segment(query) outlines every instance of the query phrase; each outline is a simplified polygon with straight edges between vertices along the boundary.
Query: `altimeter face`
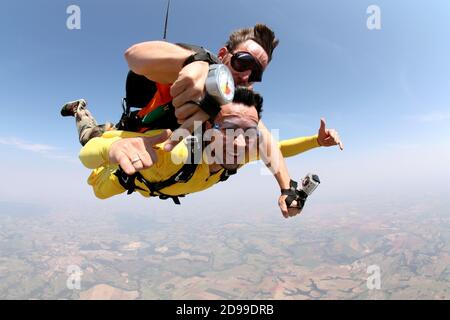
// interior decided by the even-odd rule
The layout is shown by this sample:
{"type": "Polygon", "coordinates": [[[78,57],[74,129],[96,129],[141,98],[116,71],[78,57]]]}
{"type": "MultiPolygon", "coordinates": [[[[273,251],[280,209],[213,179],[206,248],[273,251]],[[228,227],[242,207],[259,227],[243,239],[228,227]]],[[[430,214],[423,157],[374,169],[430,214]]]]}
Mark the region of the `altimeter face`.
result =
{"type": "Polygon", "coordinates": [[[234,94],[235,89],[234,82],[232,75],[228,68],[224,65],[221,65],[217,70],[218,74],[217,77],[219,88],[220,93],[225,101],[231,102],[233,100],[234,94]]]}

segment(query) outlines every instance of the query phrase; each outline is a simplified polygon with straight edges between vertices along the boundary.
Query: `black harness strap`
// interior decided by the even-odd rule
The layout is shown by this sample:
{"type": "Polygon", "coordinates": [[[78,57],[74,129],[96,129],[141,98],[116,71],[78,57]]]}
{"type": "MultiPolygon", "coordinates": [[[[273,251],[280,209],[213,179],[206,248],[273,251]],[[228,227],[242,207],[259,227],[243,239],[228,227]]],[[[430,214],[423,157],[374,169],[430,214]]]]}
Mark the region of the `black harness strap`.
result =
{"type": "MultiPolygon", "coordinates": [[[[159,189],[155,185],[160,185],[163,183],[152,183],[147,180],[146,180],[138,171],[136,176],[137,180],[146,185],[149,190],[150,196],[157,196],[162,200],[172,199],[173,200],[175,204],[180,205],[181,203],[179,199],[180,197],[184,197],[186,195],[181,195],[173,196],[167,195],[159,191],[162,189],[173,184],[177,183],[178,182],[174,182],[166,185],[159,189]]],[[[169,181],[171,182],[173,181],[173,177],[172,177],[165,181],[169,181]]]]}
{"type": "Polygon", "coordinates": [[[188,182],[194,174],[198,166],[199,161],[199,157],[201,157],[201,148],[199,143],[197,137],[188,137],[187,140],[190,150],[190,160],[185,164],[173,175],[164,181],[158,182],[151,182],[145,179],[139,171],[132,175],[127,175],[120,166],[114,173],[118,178],[119,183],[127,190],[127,194],[131,194],[138,189],[144,191],[146,191],[136,185],[136,180],[144,184],[148,189],[151,196],[158,196],[161,200],[172,199],[178,206],[180,203],[179,197],[184,197],[185,195],[170,196],[165,194],[160,191],[161,190],[175,184],[188,182]]]}
{"type": "Polygon", "coordinates": [[[136,191],[136,188],[140,190],[145,191],[145,190],[135,185],[135,180],[138,176],[138,172],[132,175],[127,175],[120,166],[119,167],[114,173],[122,187],[126,189],[127,190],[127,194],[129,195],[136,191]]]}

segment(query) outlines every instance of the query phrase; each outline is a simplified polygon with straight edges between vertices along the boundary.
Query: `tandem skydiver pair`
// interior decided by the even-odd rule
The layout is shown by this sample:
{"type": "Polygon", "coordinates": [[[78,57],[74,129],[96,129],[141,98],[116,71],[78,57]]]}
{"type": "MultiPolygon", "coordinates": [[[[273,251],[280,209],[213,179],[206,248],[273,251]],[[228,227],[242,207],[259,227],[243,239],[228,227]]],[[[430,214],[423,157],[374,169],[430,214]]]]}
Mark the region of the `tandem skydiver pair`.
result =
{"type": "MultiPolygon", "coordinates": [[[[240,29],[232,33],[229,40],[216,57],[201,47],[190,48],[185,45],[177,45],[159,41],[145,42],[131,47],[125,54],[131,70],[128,76],[124,114],[115,129],[125,129],[132,123],[141,125],[130,130],[136,132],[144,132],[149,129],[176,128],[181,122],[181,126],[190,130],[194,120],[199,120],[214,125],[213,114],[204,111],[204,89],[211,66],[221,62],[229,68],[235,83],[252,88],[254,81],[261,80],[262,74],[271,59],[272,54],[278,42],[271,30],[266,25],[257,25],[253,28],[240,29]],[[148,128],[142,120],[154,111],[169,104],[172,112],[163,112],[148,128]],[[137,107],[138,111],[133,113],[129,112],[131,107],[137,107]]],[[[270,147],[263,150],[269,150],[268,154],[262,155],[267,165],[272,168],[282,191],[279,201],[279,205],[285,217],[297,215],[300,208],[287,209],[286,201],[286,190],[293,190],[293,182],[289,177],[282,156],[292,156],[318,146],[329,146],[338,144],[343,148],[336,130],[327,129],[322,119],[318,135],[282,141],[279,149],[262,123],[258,120],[257,128],[263,136],[262,143],[270,147]],[[281,156],[282,160],[277,169],[273,165],[281,156]]],[[[112,171],[113,162],[109,151],[102,154],[102,162],[95,162],[95,169],[89,181],[95,189],[107,181],[97,178],[107,172],[112,171]]],[[[136,139],[120,131],[108,131],[94,143],[89,142],[79,155],[85,164],[86,155],[96,149],[99,142],[103,148],[109,147],[114,143],[98,140],[115,138],[136,139]]],[[[151,150],[146,149],[150,158],[143,156],[146,160],[139,159],[134,155],[128,154],[128,159],[136,173],[158,164],[151,150]]],[[[66,115],[74,115],[79,119],[79,113],[87,112],[85,101],[79,101],[64,106],[63,111],[66,115]]],[[[115,174],[109,181],[115,184],[112,188],[116,194],[126,190],[115,174]]],[[[182,188],[184,192],[161,190],[167,196],[180,195],[201,190],[193,186],[193,189],[182,188]]],[[[98,128],[93,120],[92,125],[83,127],[89,129],[96,128],[97,134],[102,132],[107,126],[98,128]]],[[[144,194],[151,195],[149,188],[133,178],[140,189],[148,189],[144,194]]],[[[160,182],[169,177],[155,176],[154,180],[160,182]]],[[[100,193],[97,188],[96,194],[100,197],[106,197],[111,195],[100,193]]],[[[238,107],[231,103],[229,107],[238,112],[238,107]]],[[[175,142],[169,142],[169,146],[168,150],[173,149],[175,142]]],[[[242,129],[242,123],[236,123],[234,127],[242,129]]],[[[184,181],[184,187],[188,186],[190,181],[184,181]]],[[[175,167],[174,175],[181,167],[175,167]]],[[[235,113],[233,118],[239,118],[235,113]]],[[[143,148],[138,150],[143,153],[143,148]]]]}

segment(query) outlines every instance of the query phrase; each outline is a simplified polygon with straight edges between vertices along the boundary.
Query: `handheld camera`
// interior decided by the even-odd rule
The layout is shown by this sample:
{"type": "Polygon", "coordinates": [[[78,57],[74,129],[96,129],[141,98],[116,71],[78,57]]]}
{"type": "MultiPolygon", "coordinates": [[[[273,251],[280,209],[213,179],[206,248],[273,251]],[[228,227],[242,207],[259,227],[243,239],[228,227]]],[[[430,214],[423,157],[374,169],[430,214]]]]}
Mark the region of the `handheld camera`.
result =
{"type": "Polygon", "coordinates": [[[285,189],[281,190],[283,195],[287,195],[286,202],[287,206],[292,208],[293,201],[297,201],[299,209],[303,208],[307,198],[311,195],[318,186],[320,182],[318,175],[309,173],[302,180],[300,184],[295,181],[291,181],[290,189],[285,189]]]}

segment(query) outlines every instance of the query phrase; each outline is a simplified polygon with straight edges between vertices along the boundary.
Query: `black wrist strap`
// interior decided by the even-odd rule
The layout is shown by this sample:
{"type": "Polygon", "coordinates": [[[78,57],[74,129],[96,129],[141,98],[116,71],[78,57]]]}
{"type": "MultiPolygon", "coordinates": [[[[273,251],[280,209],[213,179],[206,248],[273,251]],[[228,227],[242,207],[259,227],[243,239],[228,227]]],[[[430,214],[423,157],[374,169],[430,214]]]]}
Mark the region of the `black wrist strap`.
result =
{"type": "Polygon", "coordinates": [[[288,189],[281,189],[281,194],[284,195],[288,195],[295,194],[296,192],[297,186],[298,188],[298,183],[296,181],[292,180],[290,180],[290,188],[288,189]]]}
{"type": "Polygon", "coordinates": [[[184,67],[189,64],[197,61],[201,61],[208,62],[210,65],[215,63],[210,54],[206,51],[201,51],[195,53],[190,56],[184,61],[183,66],[184,67]]]}
{"type": "MultiPolygon", "coordinates": [[[[186,45],[178,44],[184,47],[195,51],[195,53],[190,56],[184,61],[183,66],[184,67],[189,64],[198,61],[202,61],[206,62],[210,65],[220,63],[220,60],[208,51],[201,47],[196,46],[192,46],[186,47],[186,45]]],[[[217,115],[221,110],[220,105],[213,97],[206,93],[205,97],[199,105],[200,108],[210,116],[210,120],[214,120],[217,115]]]]}
{"type": "Polygon", "coordinates": [[[296,187],[297,189],[298,184],[296,181],[292,180],[290,182],[290,188],[288,189],[281,189],[281,194],[283,195],[287,195],[285,201],[288,207],[291,207],[293,201],[297,200],[297,192],[296,187]]]}
{"type": "Polygon", "coordinates": [[[302,209],[308,196],[303,190],[297,190],[298,184],[296,181],[292,180],[290,182],[290,188],[288,189],[281,189],[281,194],[283,195],[287,195],[286,199],[285,200],[288,207],[288,208],[292,208],[292,205],[291,207],[293,201],[297,201],[298,205],[299,208],[302,209]]]}

